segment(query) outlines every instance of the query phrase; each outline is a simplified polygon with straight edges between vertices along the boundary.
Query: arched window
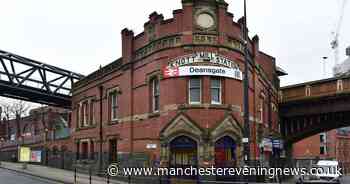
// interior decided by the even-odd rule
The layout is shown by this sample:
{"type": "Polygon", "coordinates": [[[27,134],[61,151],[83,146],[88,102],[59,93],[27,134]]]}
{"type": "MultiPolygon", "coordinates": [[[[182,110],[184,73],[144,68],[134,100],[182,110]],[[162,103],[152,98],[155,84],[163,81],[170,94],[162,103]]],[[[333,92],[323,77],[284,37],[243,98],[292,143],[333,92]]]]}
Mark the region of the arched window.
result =
{"type": "Polygon", "coordinates": [[[22,136],[24,137],[28,137],[32,136],[32,125],[30,124],[26,124],[23,129],[23,132],[22,136]]]}
{"type": "Polygon", "coordinates": [[[109,120],[112,122],[117,122],[120,117],[119,116],[119,103],[118,92],[118,88],[114,88],[114,89],[109,90],[108,95],[109,113],[109,120]]]}
{"type": "Polygon", "coordinates": [[[343,80],[338,80],[337,83],[337,91],[343,91],[343,80]]]}
{"type": "Polygon", "coordinates": [[[307,85],[309,86],[306,86],[305,91],[305,96],[311,96],[311,86],[307,85]]]}

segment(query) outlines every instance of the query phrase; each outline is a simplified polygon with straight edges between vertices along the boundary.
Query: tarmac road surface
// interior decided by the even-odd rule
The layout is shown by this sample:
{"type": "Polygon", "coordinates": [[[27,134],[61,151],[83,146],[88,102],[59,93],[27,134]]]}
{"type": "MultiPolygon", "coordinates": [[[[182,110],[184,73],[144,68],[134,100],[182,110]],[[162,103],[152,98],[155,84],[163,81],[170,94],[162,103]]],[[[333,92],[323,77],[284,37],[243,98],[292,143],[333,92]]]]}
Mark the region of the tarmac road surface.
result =
{"type": "Polygon", "coordinates": [[[0,184],[59,184],[59,183],[46,180],[37,177],[33,177],[28,175],[20,174],[15,172],[0,168],[0,184]]]}

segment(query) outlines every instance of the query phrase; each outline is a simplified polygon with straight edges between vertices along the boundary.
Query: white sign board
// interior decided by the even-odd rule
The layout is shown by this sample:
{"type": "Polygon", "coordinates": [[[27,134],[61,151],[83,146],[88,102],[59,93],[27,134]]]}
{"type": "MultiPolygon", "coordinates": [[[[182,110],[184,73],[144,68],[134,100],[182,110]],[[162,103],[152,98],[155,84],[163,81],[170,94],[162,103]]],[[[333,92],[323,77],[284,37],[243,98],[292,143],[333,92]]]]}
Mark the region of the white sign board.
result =
{"type": "Polygon", "coordinates": [[[146,147],[148,149],[156,149],[157,148],[157,144],[147,144],[146,147]]]}
{"type": "Polygon", "coordinates": [[[167,66],[163,70],[163,77],[166,78],[186,76],[216,76],[230,78],[240,80],[242,80],[243,76],[241,71],[237,63],[224,57],[216,53],[208,52],[197,52],[192,54],[180,57],[173,60],[169,62],[167,66]]]}
{"type": "Polygon", "coordinates": [[[241,71],[236,69],[223,67],[209,66],[185,66],[181,67],[171,68],[166,68],[163,73],[165,78],[173,77],[188,76],[217,76],[231,78],[239,80],[242,80],[242,73],[241,71]]]}

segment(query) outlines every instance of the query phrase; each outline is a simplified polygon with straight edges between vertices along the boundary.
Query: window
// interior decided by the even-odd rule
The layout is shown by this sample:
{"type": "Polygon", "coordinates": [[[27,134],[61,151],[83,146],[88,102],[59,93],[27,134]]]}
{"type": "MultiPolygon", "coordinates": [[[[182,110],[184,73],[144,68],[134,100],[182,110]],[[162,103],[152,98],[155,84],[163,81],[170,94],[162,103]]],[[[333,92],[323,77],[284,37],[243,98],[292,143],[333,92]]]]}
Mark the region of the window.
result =
{"type": "Polygon", "coordinates": [[[93,100],[90,100],[89,102],[90,106],[88,107],[90,108],[89,111],[90,109],[89,114],[89,123],[90,125],[94,125],[95,123],[94,116],[95,118],[94,113],[94,105],[93,100]]]}
{"type": "Polygon", "coordinates": [[[343,91],[343,80],[338,80],[337,83],[337,90],[339,91],[343,91]]]}
{"type": "Polygon", "coordinates": [[[305,95],[307,96],[311,96],[311,86],[306,86],[305,91],[305,95]]]}
{"type": "Polygon", "coordinates": [[[192,104],[200,104],[201,102],[201,82],[200,78],[191,78],[189,81],[189,103],[192,104]]]}
{"type": "Polygon", "coordinates": [[[211,104],[220,104],[222,103],[221,98],[222,96],[221,91],[222,93],[221,86],[221,80],[219,79],[211,79],[211,104]]]}
{"type": "Polygon", "coordinates": [[[92,125],[93,122],[92,117],[93,117],[92,112],[93,112],[92,107],[93,109],[92,101],[90,98],[89,100],[85,100],[81,102],[78,106],[78,111],[77,122],[79,122],[80,127],[88,127],[88,126],[92,125]]]}
{"type": "Polygon", "coordinates": [[[327,153],[327,151],[326,146],[320,146],[320,155],[326,155],[327,153]]]}
{"type": "Polygon", "coordinates": [[[88,122],[89,116],[88,112],[89,114],[88,107],[88,101],[85,101],[83,104],[83,122],[82,122],[84,127],[88,126],[88,122]]]}
{"type": "Polygon", "coordinates": [[[159,110],[160,105],[159,102],[160,96],[160,92],[159,79],[157,78],[155,78],[151,80],[152,90],[151,88],[152,96],[152,112],[158,112],[159,110]]]}
{"type": "Polygon", "coordinates": [[[112,90],[114,91],[110,92],[109,96],[110,112],[110,117],[111,121],[114,121],[118,119],[118,97],[117,92],[116,90],[112,90]]]}

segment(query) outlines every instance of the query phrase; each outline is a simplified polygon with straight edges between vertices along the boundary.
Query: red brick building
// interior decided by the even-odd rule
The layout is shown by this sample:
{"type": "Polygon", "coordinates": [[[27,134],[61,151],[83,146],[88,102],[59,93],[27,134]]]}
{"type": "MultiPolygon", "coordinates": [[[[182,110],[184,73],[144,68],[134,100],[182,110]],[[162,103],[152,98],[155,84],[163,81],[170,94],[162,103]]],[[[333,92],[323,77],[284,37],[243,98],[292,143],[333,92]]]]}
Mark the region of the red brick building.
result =
{"type": "Polygon", "coordinates": [[[72,142],[70,139],[70,112],[71,111],[53,107],[42,107],[40,108],[32,109],[28,116],[15,118],[9,120],[3,119],[0,124],[0,138],[3,138],[0,142],[0,150],[1,160],[17,160],[17,156],[18,146],[24,146],[29,147],[34,151],[41,151],[41,158],[42,156],[41,164],[62,168],[70,168],[73,163],[74,157],[66,158],[65,163],[62,161],[65,155],[63,154],[68,154],[69,148],[73,148],[72,142]]]}
{"type": "MultiPolygon", "coordinates": [[[[173,11],[173,18],[167,19],[155,12],[149,16],[149,21],[144,24],[144,32],[136,35],[131,30],[125,29],[121,31],[122,43],[122,57],[86,77],[73,86],[72,136],[75,144],[73,151],[77,153],[77,160],[86,163],[96,163],[101,145],[105,163],[116,161],[129,154],[142,154],[164,166],[189,165],[207,166],[224,164],[237,165],[242,164],[243,106],[243,90],[242,73],[244,69],[243,40],[242,35],[243,19],[233,22],[233,14],[227,11],[228,4],[224,1],[204,0],[182,0],[183,8],[173,11]]],[[[249,105],[251,125],[251,159],[256,160],[261,159],[260,153],[268,157],[280,151],[279,144],[272,144],[272,139],[279,140],[278,111],[277,113],[279,81],[278,76],[284,74],[281,70],[277,69],[275,59],[260,50],[258,35],[248,41],[249,52],[253,61],[249,70],[249,105]]]]}
{"type": "Polygon", "coordinates": [[[350,150],[350,133],[349,128],[344,128],[342,129],[332,130],[328,132],[323,133],[310,137],[298,142],[293,145],[293,155],[294,159],[299,160],[337,160],[341,164],[344,169],[345,173],[349,173],[350,169],[350,160],[349,156],[350,150]]]}

